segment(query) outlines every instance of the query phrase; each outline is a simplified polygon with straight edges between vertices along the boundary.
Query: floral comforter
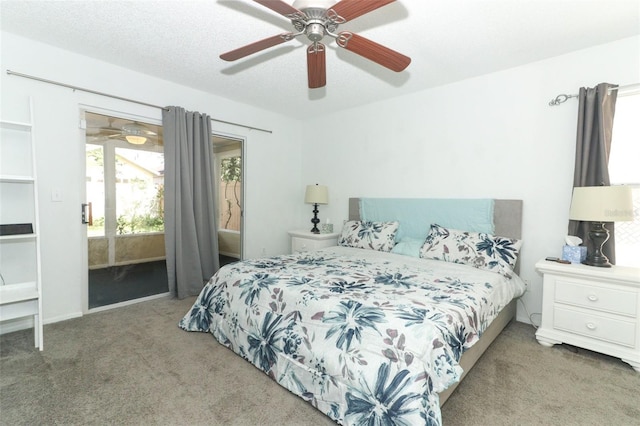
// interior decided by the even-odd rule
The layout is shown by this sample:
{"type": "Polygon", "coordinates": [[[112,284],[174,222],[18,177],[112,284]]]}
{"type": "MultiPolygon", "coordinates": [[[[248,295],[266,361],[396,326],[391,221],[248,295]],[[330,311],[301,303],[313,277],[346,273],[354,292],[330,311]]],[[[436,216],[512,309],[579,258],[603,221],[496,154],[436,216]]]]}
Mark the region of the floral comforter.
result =
{"type": "Polygon", "coordinates": [[[342,424],[401,425],[427,424],[436,426],[441,423],[438,393],[459,380],[462,370],[458,364],[461,354],[474,343],[506,304],[524,292],[524,284],[516,275],[510,279],[498,274],[463,265],[344,247],[336,247],[319,251],[237,262],[221,268],[206,285],[190,310],[178,324],[187,331],[209,331],[222,343],[265,372],[281,385],[309,402],[332,419],[342,424]]]}

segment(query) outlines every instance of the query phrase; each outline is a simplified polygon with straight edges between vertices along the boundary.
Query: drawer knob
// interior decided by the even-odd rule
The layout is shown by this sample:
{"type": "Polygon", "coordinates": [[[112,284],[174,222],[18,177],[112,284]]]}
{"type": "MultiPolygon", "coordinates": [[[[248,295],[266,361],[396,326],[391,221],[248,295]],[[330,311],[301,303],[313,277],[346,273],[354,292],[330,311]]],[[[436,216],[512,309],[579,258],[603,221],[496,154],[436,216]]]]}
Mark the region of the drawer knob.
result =
{"type": "Polygon", "coordinates": [[[598,299],[597,295],[593,294],[592,294],[588,296],[588,300],[592,302],[594,302],[598,301],[598,299]]]}
{"type": "Polygon", "coordinates": [[[595,324],[590,322],[586,324],[586,326],[588,329],[593,331],[594,330],[597,328],[595,324]]]}

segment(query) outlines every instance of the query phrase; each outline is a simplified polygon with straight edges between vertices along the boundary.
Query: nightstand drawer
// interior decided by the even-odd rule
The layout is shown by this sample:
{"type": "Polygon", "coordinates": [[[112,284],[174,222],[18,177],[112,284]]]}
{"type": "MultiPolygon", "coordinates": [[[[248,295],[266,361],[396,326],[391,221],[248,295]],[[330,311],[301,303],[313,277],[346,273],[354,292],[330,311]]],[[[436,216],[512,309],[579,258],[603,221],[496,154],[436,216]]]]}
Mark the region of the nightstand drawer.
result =
{"type": "Polygon", "coordinates": [[[555,307],[554,312],[553,327],[559,329],[609,342],[634,348],[636,344],[636,323],[620,320],[615,318],[593,315],[577,311],[555,307]]]}
{"type": "Polygon", "coordinates": [[[308,239],[304,238],[292,237],[291,242],[292,248],[292,252],[301,252],[312,251],[320,248],[318,242],[319,241],[315,241],[308,239]]]}
{"type": "Polygon", "coordinates": [[[637,315],[637,292],[600,286],[596,286],[578,282],[559,279],[557,278],[555,288],[555,301],[561,303],[568,304],[595,310],[629,316],[635,318],[637,315]]]}
{"type": "Polygon", "coordinates": [[[294,253],[305,252],[317,250],[337,245],[338,233],[322,234],[314,234],[308,231],[289,231],[289,235],[291,236],[291,252],[294,253]]]}

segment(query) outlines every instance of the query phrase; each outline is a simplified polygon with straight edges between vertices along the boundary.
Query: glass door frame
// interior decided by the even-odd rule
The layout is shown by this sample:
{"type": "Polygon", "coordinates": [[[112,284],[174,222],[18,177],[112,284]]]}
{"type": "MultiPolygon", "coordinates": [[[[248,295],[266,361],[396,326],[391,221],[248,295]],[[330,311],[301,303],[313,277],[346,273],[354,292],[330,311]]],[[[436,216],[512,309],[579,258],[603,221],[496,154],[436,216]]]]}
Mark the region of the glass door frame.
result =
{"type": "MultiPolygon", "coordinates": [[[[80,180],[81,184],[81,199],[87,202],[86,175],[87,171],[86,160],[86,149],[87,141],[85,113],[92,113],[139,122],[162,126],[162,120],[161,111],[156,108],[144,108],[149,111],[155,110],[158,114],[154,117],[130,113],[81,104],[79,107],[81,137],[79,145],[79,155],[82,155],[82,163],[80,180]]],[[[169,293],[164,293],[147,297],[94,308],[89,308],[89,286],[88,227],[84,224],[80,225],[80,215],[78,215],[78,224],[83,227],[82,234],[82,257],[80,267],[82,268],[81,281],[82,313],[85,314],[98,312],[136,303],[155,298],[165,297],[169,293]]],[[[109,189],[105,187],[105,192],[109,189]]]]}
{"type": "MultiPolygon", "coordinates": [[[[246,177],[247,175],[246,168],[247,163],[246,158],[246,138],[238,135],[219,131],[212,129],[212,151],[213,153],[214,145],[213,138],[224,138],[236,142],[240,144],[241,171],[240,190],[240,202],[241,206],[240,223],[240,260],[244,260],[245,234],[245,221],[246,199],[246,177]]],[[[219,176],[214,176],[214,183],[216,184],[216,188],[219,188],[220,174],[218,167],[219,162],[217,157],[214,152],[214,160],[216,163],[215,173],[219,176]]],[[[219,211],[220,207],[217,202],[216,209],[216,233],[220,229],[219,216],[219,211]]]]}

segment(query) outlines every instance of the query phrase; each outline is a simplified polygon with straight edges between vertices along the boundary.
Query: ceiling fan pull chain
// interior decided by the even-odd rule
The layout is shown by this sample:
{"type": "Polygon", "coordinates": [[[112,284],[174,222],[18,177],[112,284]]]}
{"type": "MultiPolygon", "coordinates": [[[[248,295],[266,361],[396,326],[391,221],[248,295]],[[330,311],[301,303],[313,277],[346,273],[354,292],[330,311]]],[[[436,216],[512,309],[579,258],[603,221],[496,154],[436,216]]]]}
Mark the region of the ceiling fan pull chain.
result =
{"type": "Polygon", "coordinates": [[[353,36],[353,33],[346,31],[342,31],[344,32],[339,33],[337,40],[336,38],[336,43],[341,47],[345,49],[349,41],[353,36]]]}

